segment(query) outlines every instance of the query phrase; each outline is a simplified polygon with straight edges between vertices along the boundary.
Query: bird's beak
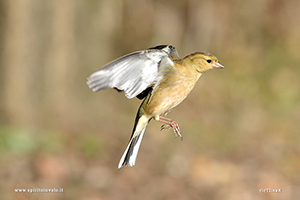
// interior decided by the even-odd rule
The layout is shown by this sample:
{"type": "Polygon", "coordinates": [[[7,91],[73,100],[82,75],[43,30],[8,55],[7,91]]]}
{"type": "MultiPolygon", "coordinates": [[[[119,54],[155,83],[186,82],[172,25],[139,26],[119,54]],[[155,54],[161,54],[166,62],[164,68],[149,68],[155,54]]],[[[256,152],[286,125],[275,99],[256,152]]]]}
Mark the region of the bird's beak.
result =
{"type": "Polygon", "coordinates": [[[212,65],[214,69],[215,68],[225,68],[223,65],[218,62],[212,65]]]}

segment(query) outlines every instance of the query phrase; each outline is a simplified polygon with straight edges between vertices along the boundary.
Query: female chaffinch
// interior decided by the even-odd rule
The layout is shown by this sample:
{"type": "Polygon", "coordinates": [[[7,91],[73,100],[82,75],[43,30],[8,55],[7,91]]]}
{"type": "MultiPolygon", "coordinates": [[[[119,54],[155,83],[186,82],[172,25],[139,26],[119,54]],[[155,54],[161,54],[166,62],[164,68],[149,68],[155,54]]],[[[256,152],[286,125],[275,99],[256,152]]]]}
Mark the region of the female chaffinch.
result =
{"type": "Polygon", "coordinates": [[[143,100],[138,110],[135,121],[130,141],[119,163],[118,168],[125,166],[133,166],[135,163],[140,144],[147,125],[151,119],[164,123],[161,129],[166,129],[173,128],[175,134],[182,138],[178,124],[173,120],[162,116],[165,115],[184,100],[190,92],[201,75],[208,70],[216,68],[225,68],[218,61],[216,57],[209,53],[203,52],[197,52],[180,59],[176,49],[170,45],[160,45],[155,47],[140,51],[128,54],[109,63],[88,77],[87,85],[95,92],[109,88],[114,88],[120,91],[124,91],[126,97],[130,99],[136,97],[143,100]]]}

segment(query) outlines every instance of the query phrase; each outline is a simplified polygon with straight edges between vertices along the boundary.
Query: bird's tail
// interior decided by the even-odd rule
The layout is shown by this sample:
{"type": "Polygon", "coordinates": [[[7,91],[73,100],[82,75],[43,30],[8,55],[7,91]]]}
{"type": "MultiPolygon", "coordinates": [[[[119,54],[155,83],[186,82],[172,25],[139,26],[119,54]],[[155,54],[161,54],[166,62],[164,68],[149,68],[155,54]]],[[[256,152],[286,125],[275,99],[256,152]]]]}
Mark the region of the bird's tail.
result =
{"type": "Polygon", "coordinates": [[[139,148],[147,125],[149,121],[149,120],[145,115],[139,116],[139,112],[138,114],[135,123],[132,135],[129,143],[123,155],[120,160],[118,167],[119,168],[121,168],[123,166],[131,166],[135,165],[135,163],[139,148]]]}

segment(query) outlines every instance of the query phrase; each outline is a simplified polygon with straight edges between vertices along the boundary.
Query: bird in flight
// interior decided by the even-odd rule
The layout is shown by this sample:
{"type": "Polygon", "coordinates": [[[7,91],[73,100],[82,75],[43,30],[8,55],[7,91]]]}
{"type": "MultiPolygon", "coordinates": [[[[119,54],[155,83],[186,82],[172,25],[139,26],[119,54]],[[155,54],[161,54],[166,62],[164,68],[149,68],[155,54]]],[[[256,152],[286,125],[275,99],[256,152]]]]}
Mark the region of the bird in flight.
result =
{"type": "Polygon", "coordinates": [[[124,91],[126,97],[129,99],[136,97],[143,100],[138,110],[135,120],[133,131],[128,145],[123,155],[120,160],[118,167],[135,165],[136,159],[143,135],[147,125],[152,119],[163,123],[162,129],[167,129],[172,128],[176,136],[182,137],[178,123],[171,119],[166,118],[165,115],[184,100],[190,92],[201,75],[208,70],[218,68],[225,68],[220,64],[215,56],[206,52],[196,52],[180,59],[177,51],[172,45],[160,45],[149,49],[134,52],[121,57],[105,65],[104,67],[90,75],[87,79],[88,86],[95,92],[109,88],[113,88],[119,91],[124,91]]]}

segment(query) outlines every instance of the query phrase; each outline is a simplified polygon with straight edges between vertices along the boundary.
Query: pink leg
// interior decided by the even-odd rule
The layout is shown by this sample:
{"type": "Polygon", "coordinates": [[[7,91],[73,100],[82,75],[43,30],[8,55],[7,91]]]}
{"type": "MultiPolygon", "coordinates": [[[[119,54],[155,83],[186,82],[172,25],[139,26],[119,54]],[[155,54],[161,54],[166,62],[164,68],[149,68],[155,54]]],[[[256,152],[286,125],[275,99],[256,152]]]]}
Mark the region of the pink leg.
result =
{"type": "Polygon", "coordinates": [[[177,122],[173,120],[163,117],[160,116],[158,121],[164,123],[164,124],[161,128],[161,130],[166,130],[164,129],[168,130],[169,128],[173,128],[173,130],[176,136],[180,137],[182,140],[182,135],[181,135],[179,126],[177,122]]]}

